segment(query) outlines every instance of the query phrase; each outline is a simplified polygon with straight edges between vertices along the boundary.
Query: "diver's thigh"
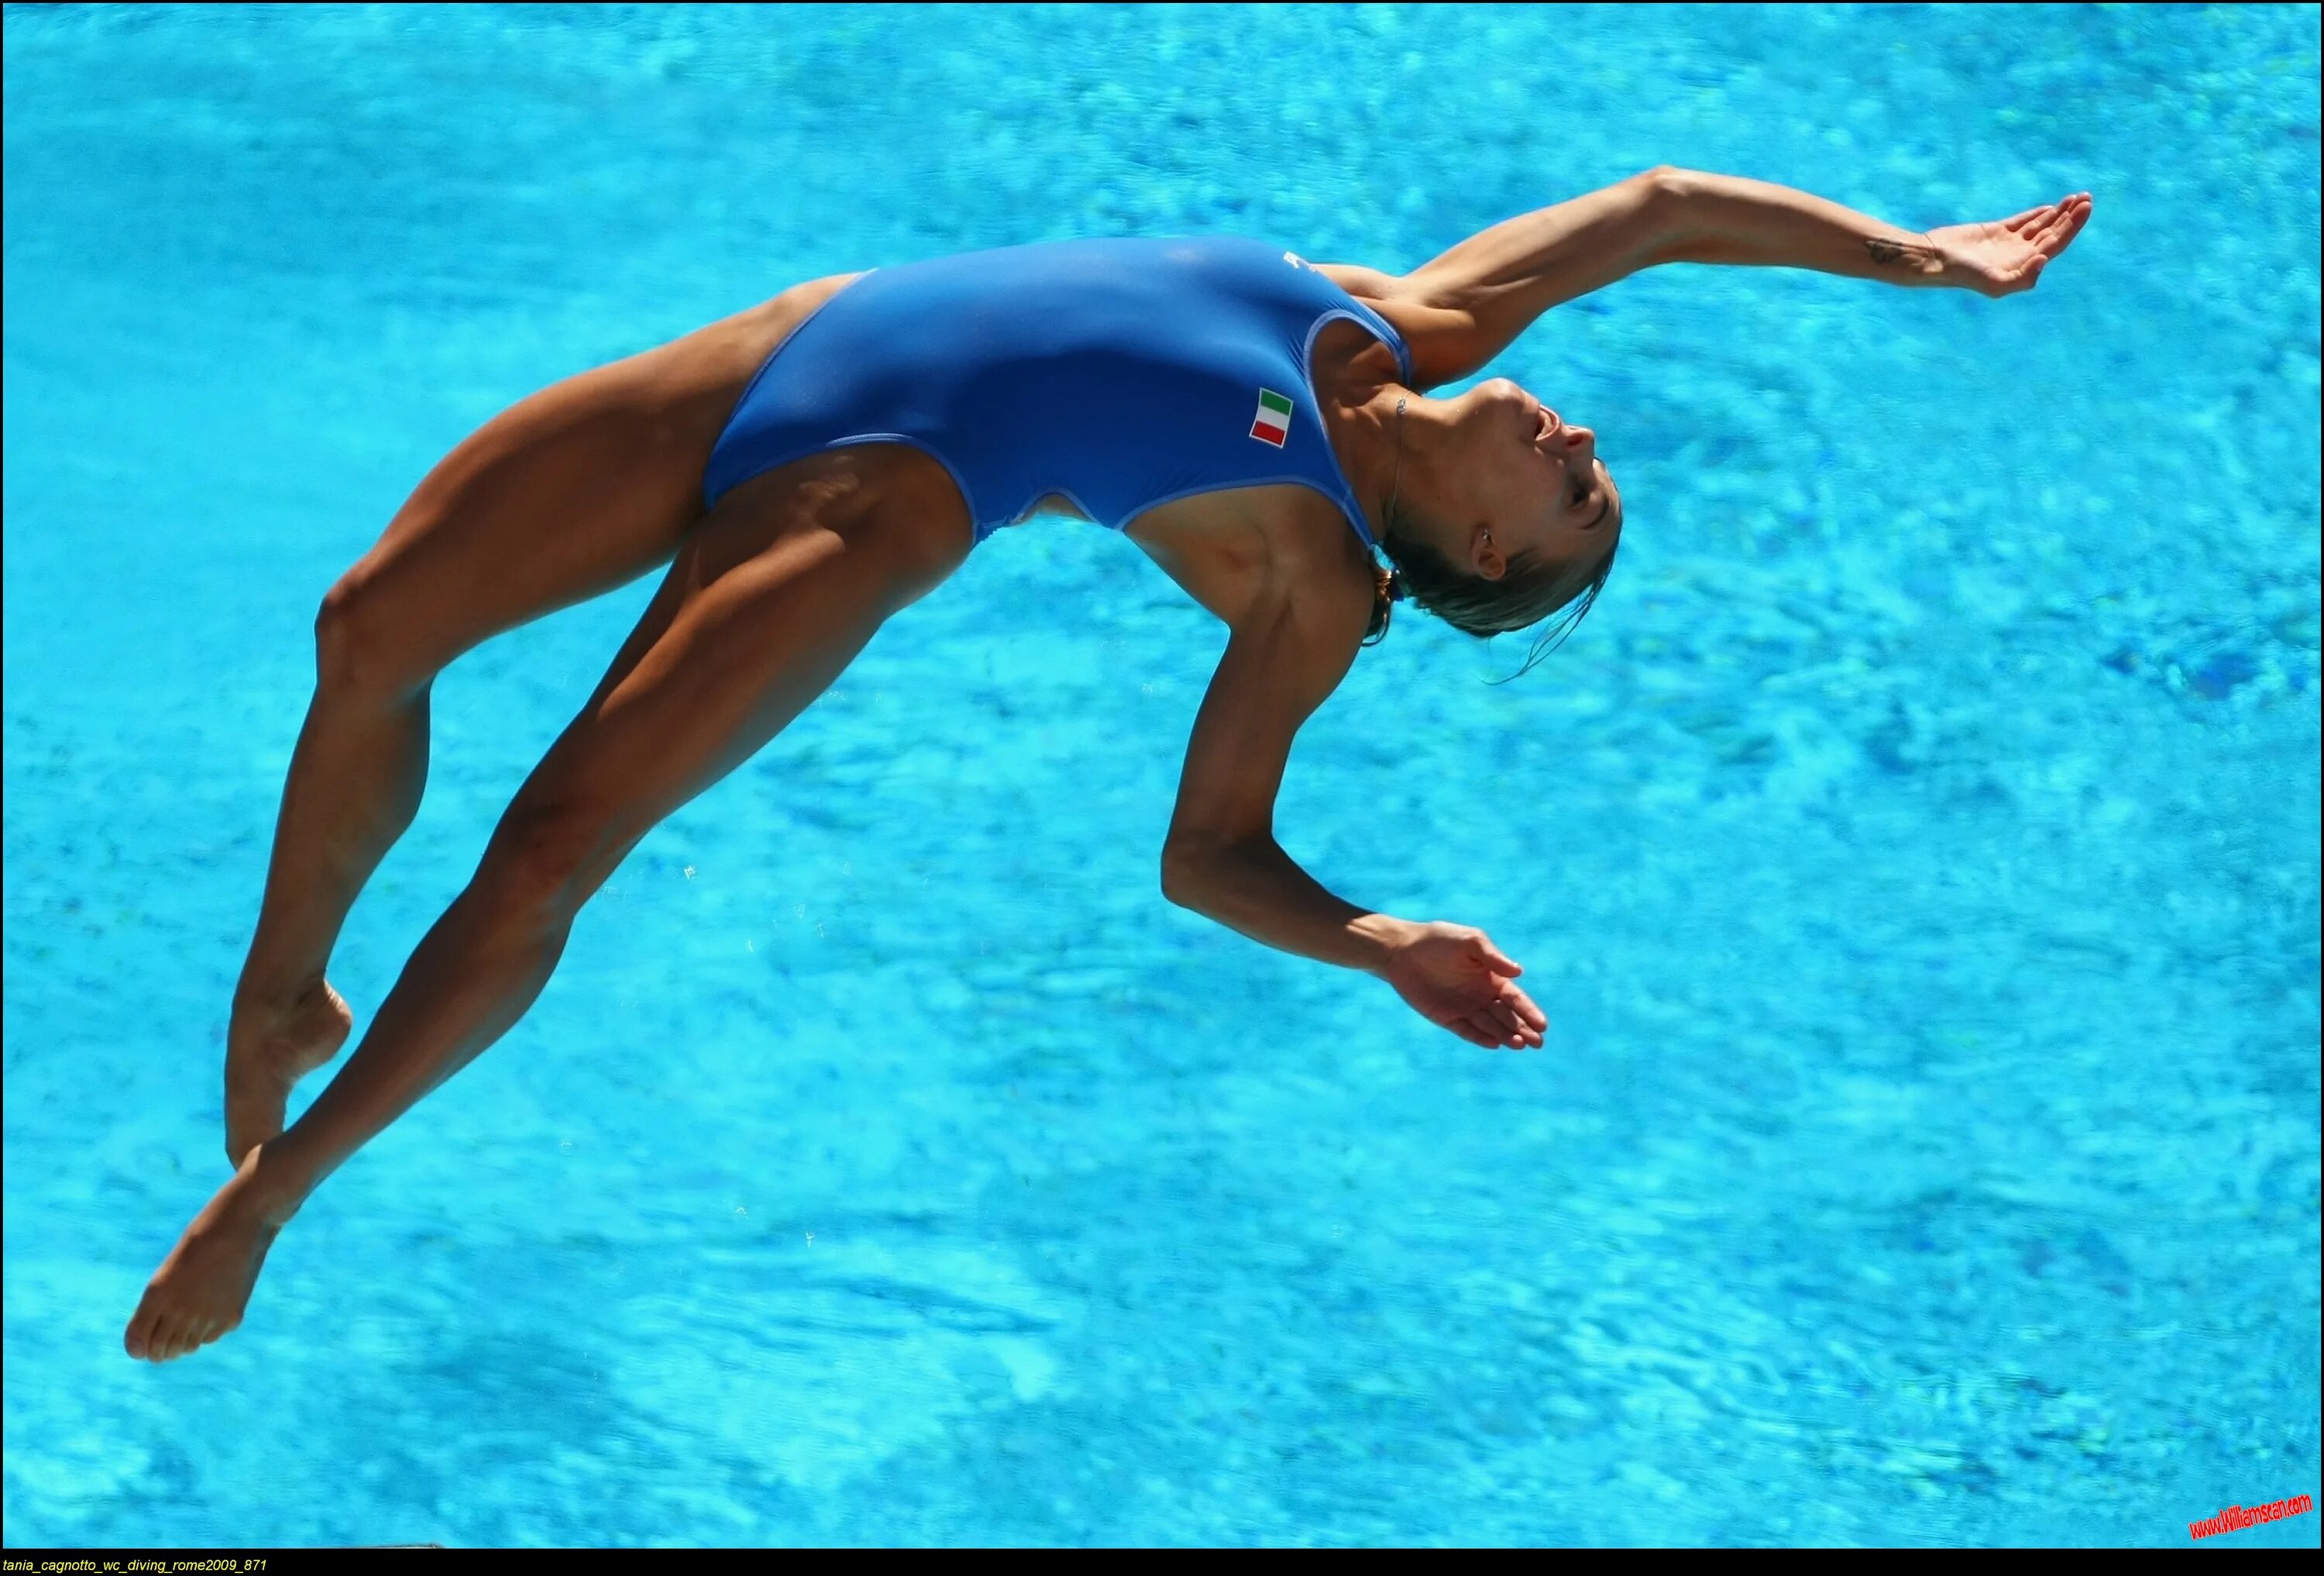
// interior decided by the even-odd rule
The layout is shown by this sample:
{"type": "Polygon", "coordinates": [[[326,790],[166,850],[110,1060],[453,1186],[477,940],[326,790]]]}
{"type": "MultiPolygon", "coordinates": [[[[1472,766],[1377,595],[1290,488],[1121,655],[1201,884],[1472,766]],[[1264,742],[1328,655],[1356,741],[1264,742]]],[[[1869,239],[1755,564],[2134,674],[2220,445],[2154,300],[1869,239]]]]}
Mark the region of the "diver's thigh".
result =
{"type": "Polygon", "coordinates": [[[655,599],[599,687],[522,788],[504,825],[520,829],[549,823],[586,827],[581,840],[605,852],[601,878],[653,824],[739,766],[825,691],[892,613],[936,586],[964,560],[971,542],[964,509],[956,519],[931,518],[926,499],[903,493],[856,512],[835,507],[816,466],[802,463],[732,491],[684,545],[655,599]]]}
{"type": "Polygon", "coordinates": [[[470,435],[424,477],[378,541],[342,580],[341,597],[369,609],[363,622],[437,667],[494,633],[621,585],[668,561],[704,515],[700,487],[710,454],[741,393],[765,359],[812,307],[814,296],[789,293],[654,349],[577,374],[520,401],[470,435]]]}

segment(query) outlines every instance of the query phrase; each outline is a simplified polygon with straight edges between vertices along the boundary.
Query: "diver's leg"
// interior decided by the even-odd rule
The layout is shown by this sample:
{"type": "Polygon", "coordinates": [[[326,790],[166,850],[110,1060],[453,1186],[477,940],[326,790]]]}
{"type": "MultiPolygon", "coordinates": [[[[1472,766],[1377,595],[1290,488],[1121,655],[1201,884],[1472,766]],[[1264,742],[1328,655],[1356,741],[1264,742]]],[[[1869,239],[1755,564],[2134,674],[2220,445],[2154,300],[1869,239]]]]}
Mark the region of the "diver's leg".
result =
{"type": "Polygon", "coordinates": [[[768,490],[754,483],[728,495],[687,541],[636,633],[594,697],[541,761],[507,810],[471,882],[420,944],[355,1055],[297,1124],[253,1149],[158,1269],[124,1337],[130,1354],[164,1361],[235,1327],[273,1235],[315,1186],[360,1147],[506,1031],[537,998],[559,957],[576,911],[652,825],[741,763],[825,689],[890,613],[942,581],[965,556],[972,536],[955,490],[946,506],[848,505],[846,486],[817,486],[812,478],[768,490]]]}
{"type": "Polygon", "coordinates": [[[235,991],[226,1058],[226,1150],[233,1161],[278,1131],[293,1081],[336,1053],[350,1024],[347,1008],[324,979],[328,957],[356,894],[417,812],[428,766],[429,684],[452,659],[493,634],[624,583],[669,559],[700,513],[700,477],[726,414],[787,322],[772,302],[658,348],[565,381],[513,406],[463,442],[421,482],[377,544],[329,591],[318,619],[318,684],[290,766],[256,930],[235,991]]]}

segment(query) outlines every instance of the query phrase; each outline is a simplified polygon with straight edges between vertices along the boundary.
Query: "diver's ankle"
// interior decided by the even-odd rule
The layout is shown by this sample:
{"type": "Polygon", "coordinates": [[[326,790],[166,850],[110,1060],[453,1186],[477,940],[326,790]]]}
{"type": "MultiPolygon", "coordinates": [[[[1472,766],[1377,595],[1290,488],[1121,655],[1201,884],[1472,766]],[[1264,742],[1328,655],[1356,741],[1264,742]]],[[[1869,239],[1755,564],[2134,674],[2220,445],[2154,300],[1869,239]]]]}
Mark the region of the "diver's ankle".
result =
{"type": "Polygon", "coordinates": [[[236,1206],[269,1231],[278,1230],[299,1212],[317,1180],[303,1173],[281,1136],[253,1147],[238,1168],[236,1206]]]}
{"type": "Polygon", "coordinates": [[[255,1012],[271,1016],[291,1013],[327,985],[324,971],[259,972],[247,969],[237,981],[231,1001],[236,1016],[255,1012]]]}

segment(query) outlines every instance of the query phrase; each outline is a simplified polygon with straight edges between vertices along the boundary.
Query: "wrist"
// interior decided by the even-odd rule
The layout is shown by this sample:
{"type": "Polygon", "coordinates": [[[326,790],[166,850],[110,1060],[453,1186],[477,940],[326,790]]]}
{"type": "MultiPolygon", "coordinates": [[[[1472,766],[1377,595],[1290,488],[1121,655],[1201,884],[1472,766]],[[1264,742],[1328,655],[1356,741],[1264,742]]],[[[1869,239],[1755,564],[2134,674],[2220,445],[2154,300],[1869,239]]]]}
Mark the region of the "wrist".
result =
{"type": "Polygon", "coordinates": [[[1864,249],[1879,276],[1903,285],[1933,286],[1956,285],[1961,282],[1959,274],[1950,267],[1945,253],[1928,235],[1897,232],[1868,237],[1863,243],[1864,249]]]}
{"type": "Polygon", "coordinates": [[[1360,954],[1355,966],[1377,977],[1385,974],[1404,945],[1419,927],[1412,923],[1386,914],[1370,913],[1349,921],[1346,931],[1359,944],[1360,954]]]}

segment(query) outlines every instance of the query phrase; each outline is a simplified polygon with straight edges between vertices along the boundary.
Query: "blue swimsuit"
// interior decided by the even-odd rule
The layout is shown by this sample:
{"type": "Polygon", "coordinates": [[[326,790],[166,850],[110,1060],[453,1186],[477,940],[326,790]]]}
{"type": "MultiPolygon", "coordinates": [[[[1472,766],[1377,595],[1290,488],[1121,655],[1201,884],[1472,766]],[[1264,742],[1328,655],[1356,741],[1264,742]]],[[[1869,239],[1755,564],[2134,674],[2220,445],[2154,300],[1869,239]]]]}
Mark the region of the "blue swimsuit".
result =
{"type": "Polygon", "coordinates": [[[711,455],[703,486],[706,503],[758,475],[807,455],[854,443],[902,442],[943,463],[967,502],[978,542],[1050,494],[1062,494],[1094,521],[1119,529],[1149,508],[1194,493],[1274,484],[1304,484],[1331,498],[1370,547],[1367,521],[1332,452],[1307,375],[1314,336],[1331,320],[1351,318],[1392,347],[1408,383],[1411,360],[1402,339],[1383,318],[1292,254],[1250,240],[1206,238],[1073,240],[980,252],[874,271],[840,290],[780,344],[747,386],[711,455]]]}

